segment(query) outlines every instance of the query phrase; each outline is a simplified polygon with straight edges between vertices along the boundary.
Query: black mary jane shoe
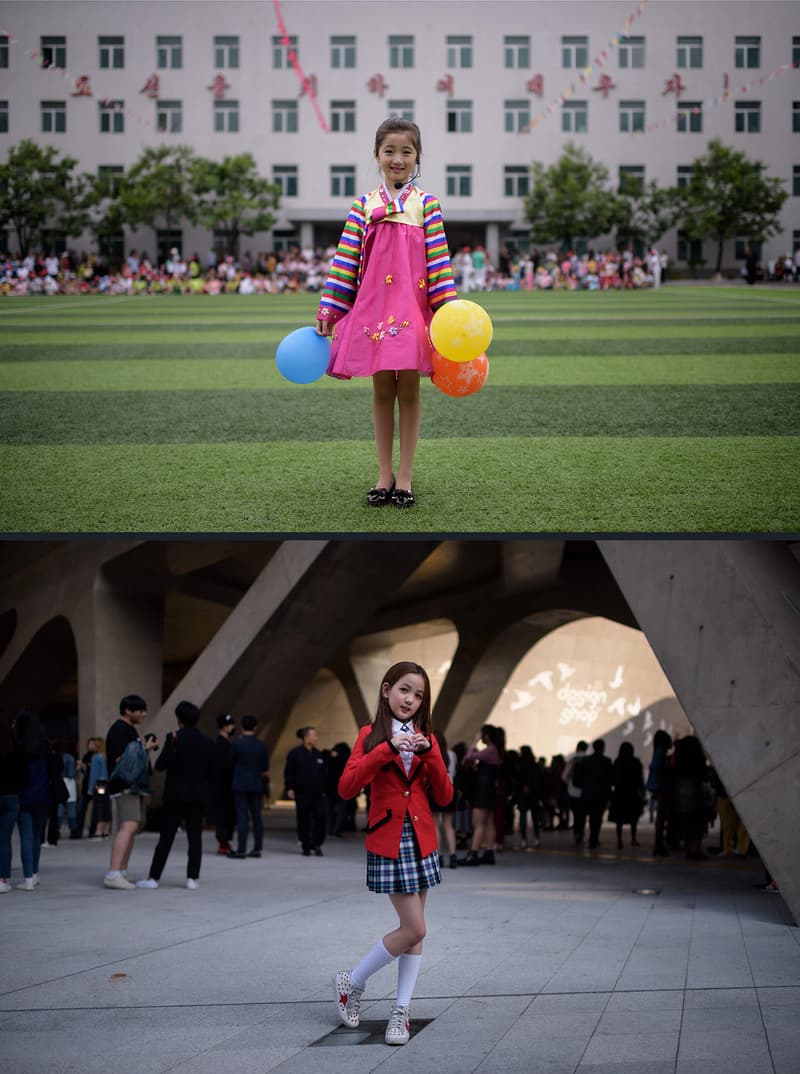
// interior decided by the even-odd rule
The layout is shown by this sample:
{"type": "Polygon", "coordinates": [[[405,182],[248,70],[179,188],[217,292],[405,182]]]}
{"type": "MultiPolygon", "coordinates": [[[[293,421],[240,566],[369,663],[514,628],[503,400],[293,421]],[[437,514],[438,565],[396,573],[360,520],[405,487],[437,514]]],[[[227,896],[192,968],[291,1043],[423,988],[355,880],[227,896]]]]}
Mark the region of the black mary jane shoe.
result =
{"type": "Polygon", "coordinates": [[[394,506],[401,509],[413,507],[415,503],[415,498],[412,489],[407,490],[394,488],[391,494],[391,501],[394,506]]]}
{"type": "Polygon", "coordinates": [[[381,487],[375,486],[368,491],[366,499],[367,505],[371,507],[382,507],[388,505],[392,498],[395,488],[394,479],[390,488],[381,487]]]}

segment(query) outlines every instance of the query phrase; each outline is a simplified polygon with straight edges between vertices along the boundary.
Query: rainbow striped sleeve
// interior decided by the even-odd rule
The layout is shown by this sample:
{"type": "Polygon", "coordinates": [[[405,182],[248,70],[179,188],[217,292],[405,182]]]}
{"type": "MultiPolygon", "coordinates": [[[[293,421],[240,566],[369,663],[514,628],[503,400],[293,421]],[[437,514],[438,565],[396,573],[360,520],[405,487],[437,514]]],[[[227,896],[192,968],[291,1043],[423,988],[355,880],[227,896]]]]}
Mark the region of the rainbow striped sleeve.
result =
{"type": "Polygon", "coordinates": [[[425,243],[428,285],[428,301],[431,309],[436,310],[442,305],[457,298],[439,200],[431,195],[425,195],[423,199],[425,243]]]}
{"type": "Polygon", "coordinates": [[[353,202],[347,219],[322,292],[316,320],[339,321],[353,306],[357,292],[360,263],[365,229],[365,197],[360,197],[353,202]]]}

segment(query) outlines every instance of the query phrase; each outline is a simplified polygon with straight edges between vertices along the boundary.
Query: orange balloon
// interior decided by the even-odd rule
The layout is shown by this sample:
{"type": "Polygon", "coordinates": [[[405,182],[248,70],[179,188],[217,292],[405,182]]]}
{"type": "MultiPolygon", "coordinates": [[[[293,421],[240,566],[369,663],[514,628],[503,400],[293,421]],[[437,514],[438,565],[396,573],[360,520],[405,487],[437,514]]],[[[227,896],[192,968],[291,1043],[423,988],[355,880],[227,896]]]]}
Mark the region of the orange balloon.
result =
{"type": "Polygon", "coordinates": [[[435,386],[445,394],[454,397],[461,397],[473,394],[482,388],[488,376],[489,364],[485,354],[467,362],[459,362],[446,359],[434,350],[432,355],[433,373],[432,379],[435,386]]]}

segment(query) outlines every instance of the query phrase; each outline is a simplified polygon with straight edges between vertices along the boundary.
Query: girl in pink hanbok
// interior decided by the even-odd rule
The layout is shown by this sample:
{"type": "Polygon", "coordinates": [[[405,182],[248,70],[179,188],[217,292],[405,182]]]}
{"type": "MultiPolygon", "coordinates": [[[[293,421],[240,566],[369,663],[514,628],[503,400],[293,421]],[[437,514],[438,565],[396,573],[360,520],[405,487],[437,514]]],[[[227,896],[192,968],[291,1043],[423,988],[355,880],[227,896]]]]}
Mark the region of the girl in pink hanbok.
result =
{"type": "Polygon", "coordinates": [[[317,315],[317,332],[333,338],[328,375],[341,379],[373,377],[373,421],[379,469],[377,481],[367,494],[367,505],[379,507],[390,503],[399,508],[413,507],[412,467],[419,433],[419,378],[433,373],[429,326],[434,312],[456,295],[439,201],[412,183],[420,174],[421,138],[418,126],[406,119],[390,118],[375,132],[374,155],[384,179],[379,188],[353,201],[322,295],[317,315]],[[396,401],[399,413],[400,458],[396,478],[392,467],[396,401]]]}

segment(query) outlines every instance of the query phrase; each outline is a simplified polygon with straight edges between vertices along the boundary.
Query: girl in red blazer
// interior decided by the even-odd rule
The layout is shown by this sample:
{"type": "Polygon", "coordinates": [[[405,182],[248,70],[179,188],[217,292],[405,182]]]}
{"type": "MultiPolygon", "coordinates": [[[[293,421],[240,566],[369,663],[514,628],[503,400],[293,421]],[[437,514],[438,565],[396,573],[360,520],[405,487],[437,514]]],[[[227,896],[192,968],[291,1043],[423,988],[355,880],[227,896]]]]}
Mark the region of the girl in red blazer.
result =
{"type": "Polygon", "coordinates": [[[424,914],[427,890],[441,882],[436,831],[427,794],[441,807],[450,803],[454,791],[431,727],[431,689],[426,671],[415,663],[401,662],[391,666],[382,679],[374,723],[362,728],[339,782],[339,795],[344,799],[354,799],[367,784],[371,787],[367,831],[367,886],[372,891],[388,894],[399,919],[398,927],[376,943],[354,969],[336,972],[334,986],[338,1014],[345,1027],[356,1028],[359,1024],[361,998],[369,975],[397,960],[398,964],[397,999],[391,1011],[385,1037],[386,1044],[403,1045],[409,1040],[409,1006],[421,961],[422,942],[426,932],[424,914]]]}

